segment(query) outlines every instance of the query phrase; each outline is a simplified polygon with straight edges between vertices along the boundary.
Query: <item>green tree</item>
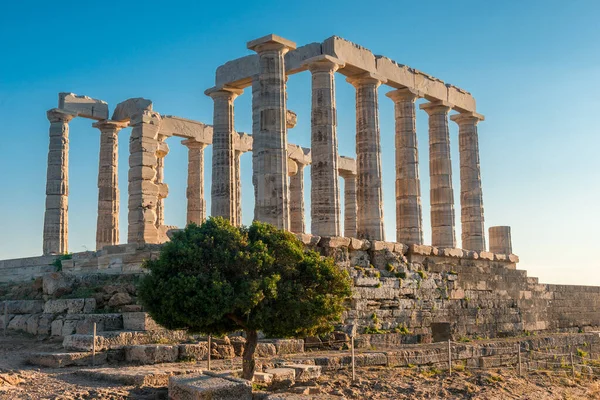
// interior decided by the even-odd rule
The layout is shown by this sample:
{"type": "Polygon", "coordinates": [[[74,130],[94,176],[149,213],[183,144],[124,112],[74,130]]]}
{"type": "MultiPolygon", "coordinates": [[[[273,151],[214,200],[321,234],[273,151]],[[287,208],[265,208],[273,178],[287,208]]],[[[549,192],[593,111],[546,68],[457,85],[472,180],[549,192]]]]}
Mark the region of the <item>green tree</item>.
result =
{"type": "Polygon", "coordinates": [[[300,337],[330,331],[344,309],[344,301],[352,292],[347,272],[337,267],[331,258],[323,258],[316,252],[307,250],[293,234],[263,223],[255,222],[249,227],[235,227],[222,218],[210,218],[200,226],[191,224],[184,230],[175,234],[171,241],[163,246],[158,259],[146,261],[144,265],[151,272],[140,281],[139,299],[155,321],[168,329],[186,329],[191,333],[221,335],[241,330],[245,331],[246,341],[243,356],[243,377],[251,380],[255,367],[254,355],[257,343],[257,332],[261,331],[269,337],[300,337]]]}

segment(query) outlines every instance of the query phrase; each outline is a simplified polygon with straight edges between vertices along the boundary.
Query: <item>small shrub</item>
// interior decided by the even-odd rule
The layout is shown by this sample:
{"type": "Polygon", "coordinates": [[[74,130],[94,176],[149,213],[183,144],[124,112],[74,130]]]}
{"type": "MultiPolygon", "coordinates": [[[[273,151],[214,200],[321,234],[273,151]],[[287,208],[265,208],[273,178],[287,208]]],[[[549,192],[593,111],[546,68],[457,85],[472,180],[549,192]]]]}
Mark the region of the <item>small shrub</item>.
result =
{"type": "Polygon", "coordinates": [[[578,348],[577,351],[577,355],[582,358],[586,358],[588,356],[588,352],[586,352],[583,350],[578,348]]]}
{"type": "Polygon", "coordinates": [[[386,269],[388,272],[392,272],[396,270],[396,266],[395,268],[391,263],[389,263],[386,265],[386,269]]]}
{"type": "Polygon", "coordinates": [[[396,272],[395,275],[396,278],[405,279],[406,277],[406,273],[404,272],[396,272]]]}
{"type": "Polygon", "coordinates": [[[427,279],[427,275],[425,271],[421,270],[418,270],[417,273],[420,277],[420,278],[424,280],[425,279],[427,279]]]}
{"type": "Polygon", "coordinates": [[[465,343],[471,342],[471,339],[467,337],[463,336],[458,339],[458,342],[465,343]]]}
{"type": "Polygon", "coordinates": [[[57,273],[58,272],[62,271],[62,261],[64,260],[68,260],[72,259],[72,253],[68,253],[61,255],[55,259],[53,263],[52,264],[56,269],[57,273]]]}

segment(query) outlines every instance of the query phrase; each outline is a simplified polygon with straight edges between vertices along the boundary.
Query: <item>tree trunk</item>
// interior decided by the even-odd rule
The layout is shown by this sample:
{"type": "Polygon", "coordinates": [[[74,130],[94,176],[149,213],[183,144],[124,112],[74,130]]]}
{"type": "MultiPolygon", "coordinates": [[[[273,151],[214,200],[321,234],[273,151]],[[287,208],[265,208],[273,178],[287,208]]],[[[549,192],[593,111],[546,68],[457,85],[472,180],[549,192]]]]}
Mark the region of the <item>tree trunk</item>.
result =
{"type": "Polygon", "coordinates": [[[255,360],[254,356],[257,345],[258,338],[257,331],[253,330],[245,330],[246,336],[246,341],[243,354],[243,378],[252,381],[255,369],[255,360]]]}

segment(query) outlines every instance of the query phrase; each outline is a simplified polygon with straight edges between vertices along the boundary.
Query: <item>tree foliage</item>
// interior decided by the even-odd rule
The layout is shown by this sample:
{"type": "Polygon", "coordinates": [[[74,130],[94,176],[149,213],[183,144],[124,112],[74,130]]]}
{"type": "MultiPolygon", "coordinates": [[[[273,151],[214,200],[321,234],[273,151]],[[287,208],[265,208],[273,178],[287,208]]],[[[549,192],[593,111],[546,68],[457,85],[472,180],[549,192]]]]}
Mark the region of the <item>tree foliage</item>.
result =
{"type": "Polygon", "coordinates": [[[218,335],[243,330],[251,337],[259,331],[270,337],[302,337],[331,330],[333,323],[338,320],[344,308],[343,302],[351,293],[348,274],[336,266],[332,259],[323,258],[316,252],[307,250],[293,234],[263,223],[255,222],[249,227],[235,227],[222,218],[210,218],[200,226],[191,223],[186,229],[175,234],[171,241],[163,246],[158,259],[146,261],[144,265],[150,272],[140,283],[139,298],[154,320],[168,329],[186,329],[190,332],[218,335]]]}

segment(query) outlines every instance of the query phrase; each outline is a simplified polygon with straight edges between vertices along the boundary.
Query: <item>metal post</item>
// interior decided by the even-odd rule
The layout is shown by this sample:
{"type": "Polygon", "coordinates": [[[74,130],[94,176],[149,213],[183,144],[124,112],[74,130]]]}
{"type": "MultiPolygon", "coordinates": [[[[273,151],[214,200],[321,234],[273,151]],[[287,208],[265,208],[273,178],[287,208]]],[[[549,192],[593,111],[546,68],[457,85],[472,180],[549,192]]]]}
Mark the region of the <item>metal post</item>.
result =
{"type": "Polygon", "coordinates": [[[354,336],[351,336],[351,350],[352,368],[352,380],[354,383],[355,379],[355,347],[354,336]]]}
{"type": "Polygon", "coordinates": [[[96,344],[97,326],[95,322],[93,324],[93,335],[92,354],[92,366],[95,366],[96,350],[96,344]]]}
{"type": "Polygon", "coordinates": [[[573,358],[573,354],[571,351],[570,355],[570,359],[572,370],[572,374],[574,378],[575,376],[575,368],[573,358]]]}
{"type": "Polygon", "coordinates": [[[448,355],[449,371],[450,376],[452,373],[452,366],[451,349],[451,340],[448,340],[448,355]]]}
{"type": "Polygon", "coordinates": [[[521,345],[519,341],[518,348],[518,374],[520,378],[522,376],[522,372],[521,355],[521,345]]]}
{"type": "Polygon", "coordinates": [[[211,356],[212,344],[211,335],[209,335],[208,338],[208,347],[207,366],[207,370],[210,371],[211,369],[211,356]]]}

